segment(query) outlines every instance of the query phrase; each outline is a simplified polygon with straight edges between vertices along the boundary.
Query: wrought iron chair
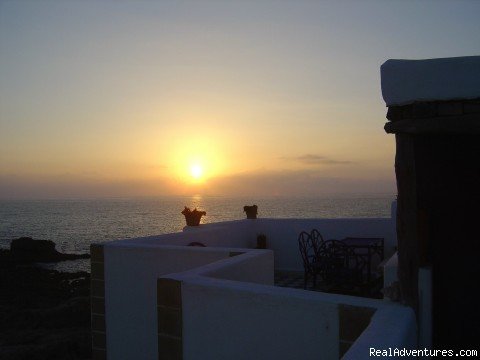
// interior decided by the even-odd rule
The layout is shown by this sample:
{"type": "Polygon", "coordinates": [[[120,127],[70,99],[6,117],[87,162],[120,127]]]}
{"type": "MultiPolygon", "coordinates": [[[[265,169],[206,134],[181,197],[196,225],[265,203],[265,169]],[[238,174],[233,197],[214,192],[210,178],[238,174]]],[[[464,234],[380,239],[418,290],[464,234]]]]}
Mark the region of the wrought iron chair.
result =
{"type": "Polygon", "coordinates": [[[299,234],[298,240],[300,252],[302,257],[304,268],[304,289],[306,289],[309,276],[313,276],[313,286],[316,287],[316,280],[318,272],[317,261],[317,253],[318,249],[323,241],[323,237],[318,230],[315,229],[310,233],[303,231],[299,234]]]}
{"type": "Polygon", "coordinates": [[[315,253],[318,249],[320,244],[324,241],[323,237],[320,232],[316,229],[312,229],[310,233],[310,235],[314,244],[316,246],[315,253]]]}

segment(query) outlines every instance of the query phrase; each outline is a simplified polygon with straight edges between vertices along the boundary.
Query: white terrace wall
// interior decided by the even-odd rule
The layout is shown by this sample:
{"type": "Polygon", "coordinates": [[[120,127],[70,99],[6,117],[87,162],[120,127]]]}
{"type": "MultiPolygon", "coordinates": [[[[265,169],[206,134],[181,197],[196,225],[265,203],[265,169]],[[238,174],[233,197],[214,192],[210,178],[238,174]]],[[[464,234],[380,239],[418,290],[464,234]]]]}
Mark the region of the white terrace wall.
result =
{"type": "Polygon", "coordinates": [[[202,274],[211,278],[246,282],[274,286],[274,255],[272,251],[268,250],[252,250],[224,261],[217,262],[213,264],[202,267],[198,269],[202,274]]]}
{"type": "Polygon", "coordinates": [[[341,239],[347,237],[383,237],[385,241],[385,258],[389,258],[394,252],[396,244],[396,235],[395,222],[389,218],[357,218],[347,219],[341,218],[339,219],[267,219],[243,220],[220,223],[205,224],[199,227],[185,227],[183,234],[184,238],[178,236],[169,238],[170,245],[176,243],[181,239],[181,244],[191,241],[199,241],[208,246],[252,248],[256,247],[256,238],[258,234],[265,234],[267,238],[267,248],[273,250],[275,254],[275,268],[279,270],[304,271],[298,245],[298,236],[301,231],[310,231],[315,228],[319,230],[325,239],[341,239]]]}
{"type": "Polygon", "coordinates": [[[308,296],[294,296],[281,294],[284,289],[244,283],[228,284],[233,282],[219,280],[209,283],[208,279],[199,279],[195,280],[185,280],[182,285],[183,337],[184,360],[203,359],[228,359],[232,360],[249,359],[338,359],[339,350],[338,343],[339,324],[336,304],[316,301],[308,296]]]}
{"type": "Polygon", "coordinates": [[[367,358],[369,353],[368,343],[379,349],[396,346],[416,349],[416,333],[415,318],[411,309],[393,303],[371,299],[324,293],[310,292],[294,289],[266,286],[271,281],[263,275],[272,271],[272,252],[263,250],[254,250],[240,255],[167,277],[181,282],[183,356],[184,360],[205,359],[229,359],[233,360],[260,359],[338,359],[345,328],[355,325],[342,319],[345,309],[372,309],[375,313],[368,327],[345,355],[349,359],[367,358]],[[248,271],[252,266],[256,271],[248,271]]]}
{"type": "MultiPolygon", "coordinates": [[[[371,352],[376,350],[385,351],[392,349],[403,349],[414,350],[418,348],[417,335],[418,334],[414,312],[411,308],[398,305],[387,306],[387,305],[374,314],[369,325],[347,352],[342,359],[345,360],[355,360],[372,358],[371,352]]],[[[404,356],[392,356],[391,359],[400,359],[405,358],[404,356]]],[[[388,358],[386,355],[380,358],[388,358]]]]}
{"type": "Polygon", "coordinates": [[[118,241],[123,244],[150,245],[176,245],[183,246],[193,242],[199,242],[209,247],[255,248],[257,235],[264,233],[267,237],[267,248],[275,251],[275,268],[281,270],[304,271],[298,247],[298,236],[301,231],[310,231],[315,228],[319,230],[325,239],[341,239],[347,237],[383,237],[385,241],[385,259],[389,258],[394,253],[397,243],[396,238],[395,201],[392,205],[392,218],[354,218],[348,219],[344,218],[332,219],[269,219],[243,220],[205,224],[198,227],[185,227],[183,232],[118,241]]]}
{"type": "Polygon", "coordinates": [[[330,239],[341,239],[347,237],[383,237],[385,241],[385,258],[389,258],[394,252],[397,244],[395,222],[389,218],[359,218],[345,219],[270,219],[242,220],[218,223],[205,224],[198,227],[184,227],[184,232],[119,241],[121,244],[136,244],[136,246],[149,245],[187,245],[192,242],[200,242],[209,247],[255,248],[257,234],[265,234],[267,238],[267,248],[275,251],[275,269],[282,270],[303,271],[303,266],[298,247],[298,236],[301,231],[310,231],[315,228],[321,232],[325,240],[330,239]]]}
{"type": "Polygon", "coordinates": [[[305,231],[309,232],[314,228],[319,230],[325,240],[332,239],[341,239],[347,237],[383,237],[385,242],[385,258],[390,257],[394,253],[394,249],[396,245],[396,235],[395,222],[388,218],[353,218],[351,219],[263,219],[251,220],[256,222],[254,233],[264,233],[267,237],[267,248],[273,250],[275,254],[275,268],[282,270],[294,270],[298,271],[303,270],[303,266],[298,245],[298,236],[301,231],[305,231]]]}
{"type": "Polygon", "coordinates": [[[203,242],[206,246],[223,247],[254,248],[256,245],[256,238],[255,227],[252,226],[255,220],[245,220],[241,220],[206,224],[199,227],[184,227],[183,232],[184,236],[195,238],[195,241],[203,242]]]}
{"type": "Polygon", "coordinates": [[[106,339],[108,359],[114,360],[129,359],[156,359],[158,355],[156,298],[157,279],[164,275],[188,270],[229,257],[231,249],[226,248],[222,249],[190,247],[135,245],[133,240],[108,243],[104,245],[105,267],[105,312],[107,334],[106,339]]]}
{"type": "Polygon", "coordinates": [[[140,238],[129,239],[116,241],[123,244],[135,244],[135,246],[150,245],[166,245],[185,246],[192,242],[198,242],[202,243],[208,247],[224,247],[247,248],[253,248],[256,244],[256,235],[252,224],[252,220],[240,220],[233,221],[205,224],[195,227],[185,227],[182,232],[144,237],[140,238]]]}
{"type": "MultiPolygon", "coordinates": [[[[412,309],[385,301],[267,286],[249,283],[215,279],[204,276],[193,275],[189,272],[172,276],[182,283],[183,355],[184,360],[207,359],[225,359],[236,360],[259,359],[339,359],[341,344],[341,313],[345,307],[351,309],[364,309],[369,308],[376,312],[367,328],[344,356],[348,359],[363,359],[369,357],[369,346],[374,346],[378,349],[396,347],[417,348],[415,318],[412,309]]],[[[231,260],[211,264],[217,266],[231,261],[231,260]]],[[[354,325],[343,320],[346,327],[354,325]]],[[[222,269],[218,269],[217,275],[221,275],[222,269]]]]}
{"type": "MultiPolygon", "coordinates": [[[[212,278],[268,284],[273,283],[273,253],[276,268],[286,270],[303,270],[297,242],[298,234],[303,230],[319,229],[326,239],[350,236],[385,237],[386,258],[392,252],[395,245],[395,223],[390,219],[263,219],[249,220],[245,220],[208,224],[195,228],[188,227],[179,233],[116,241],[104,244],[105,264],[105,295],[107,336],[106,337],[108,359],[154,359],[158,357],[156,297],[156,282],[159,277],[205,266],[202,270],[214,281],[243,284],[235,281],[217,280],[212,278]],[[267,247],[274,251],[259,252],[251,249],[256,246],[256,236],[261,233],[267,235],[267,247]],[[207,265],[230,257],[231,252],[249,252],[223,261],[229,264],[221,271],[207,265]],[[191,242],[203,242],[207,248],[186,247],[191,242]],[[250,252],[258,253],[259,259],[250,256],[250,252]]],[[[310,303],[310,294],[296,295],[290,301],[286,297],[267,293],[252,294],[248,286],[261,286],[244,283],[245,289],[235,290],[216,286],[205,288],[201,285],[192,283],[185,288],[188,295],[189,316],[192,320],[186,329],[197,331],[205,316],[210,318],[205,324],[215,324],[221,316],[225,316],[224,329],[233,342],[237,341],[236,346],[240,346],[238,337],[243,325],[253,333],[248,340],[265,343],[264,349],[284,349],[275,338],[277,324],[287,335],[282,341],[288,342],[287,338],[300,340],[300,333],[315,330],[318,335],[308,335],[305,341],[312,344],[321,338],[328,339],[331,335],[318,328],[324,326],[335,327],[335,321],[331,321],[330,306],[310,303]],[[271,329],[266,324],[273,319],[275,326],[271,329]],[[314,321],[309,318],[312,313],[320,316],[314,321]],[[219,300],[210,299],[214,295],[219,295],[219,300]],[[294,332],[287,324],[293,323],[294,332]]],[[[325,352],[338,355],[338,346],[325,344],[325,352]]],[[[212,342],[202,337],[209,337],[208,332],[199,334],[199,345],[212,342]]],[[[280,294],[291,289],[271,288],[280,294]]],[[[186,351],[193,351],[191,347],[185,346],[186,351]]],[[[222,331],[214,333],[221,337],[222,331]]],[[[218,351],[228,350],[220,347],[218,351]]]]}

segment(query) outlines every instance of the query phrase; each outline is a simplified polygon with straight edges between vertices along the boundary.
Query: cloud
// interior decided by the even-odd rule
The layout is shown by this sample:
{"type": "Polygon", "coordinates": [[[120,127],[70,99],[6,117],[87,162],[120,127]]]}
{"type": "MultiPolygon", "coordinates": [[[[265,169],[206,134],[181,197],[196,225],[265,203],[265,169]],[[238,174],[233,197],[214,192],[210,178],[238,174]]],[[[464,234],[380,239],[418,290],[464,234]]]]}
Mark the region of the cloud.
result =
{"type": "Polygon", "coordinates": [[[212,179],[209,179],[208,183],[205,189],[205,193],[213,195],[248,196],[252,195],[259,196],[311,196],[343,193],[343,194],[366,193],[394,193],[396,190],[393,176],[383,176],[372,178],[340,176],[325,176],[320,172],[312,169],[310,170],[295,170],[267,171],[246,173],[212,179]]]}
{"type": "Polygon", "coordinates": [[[331,159],[325,156],[314,154],[305,154],[295,157],[282,157],[281,159],[290,161],[294,161],[309,165],[343,165],[352,164],[355,162],[344,160],[331,159]]]}

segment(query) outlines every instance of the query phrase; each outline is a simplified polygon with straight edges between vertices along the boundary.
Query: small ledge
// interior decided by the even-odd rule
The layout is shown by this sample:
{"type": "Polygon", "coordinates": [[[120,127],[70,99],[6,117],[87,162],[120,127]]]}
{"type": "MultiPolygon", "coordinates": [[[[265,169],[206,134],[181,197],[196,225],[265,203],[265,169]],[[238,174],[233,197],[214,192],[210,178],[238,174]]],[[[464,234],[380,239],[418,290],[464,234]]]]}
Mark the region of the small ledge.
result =
{"type": "Polygon", "coordinates": [[[386,133],[400,133],[423,134],[431,133],[446,134],[480,134],[480,113],[473,114],[466,114],[459,116],[439,117],[419,119],[406,119],[389,122],[386,123],[384,127],[386,133]]]}

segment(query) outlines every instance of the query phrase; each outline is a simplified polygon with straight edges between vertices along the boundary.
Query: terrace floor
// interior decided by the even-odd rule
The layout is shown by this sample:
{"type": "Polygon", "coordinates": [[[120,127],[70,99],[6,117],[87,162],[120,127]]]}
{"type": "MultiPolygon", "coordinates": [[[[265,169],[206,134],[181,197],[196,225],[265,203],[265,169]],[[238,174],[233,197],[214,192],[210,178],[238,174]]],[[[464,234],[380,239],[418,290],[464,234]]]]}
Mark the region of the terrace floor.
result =
{"type": "MultiPolygon", "coordinates": [[[[313,287],[313,281],[310,277],[309,279],[306,290],[313,291],[333,293],[349,295],[380,299],[384,297],[381,291],[381,285],[383,282],[383,278],[379,278],[367,291],[363,288],[349,289],[337,287],[331,284],[327,284],[318,279],[317,282],[316,287],[313,287]]],[[[302,289],[304,288],[304,272],[275,271],[274,278],[274,282],[275,286],[302,289]]]]}
{"type": "Polygon", "coordinates": [[[275,271],[275,276],[274,280],[275,286],[286,287],[292,288],[303,289],[304,285],[304,276],[303,272],[293,272],[279,271],[275,271]]]}

